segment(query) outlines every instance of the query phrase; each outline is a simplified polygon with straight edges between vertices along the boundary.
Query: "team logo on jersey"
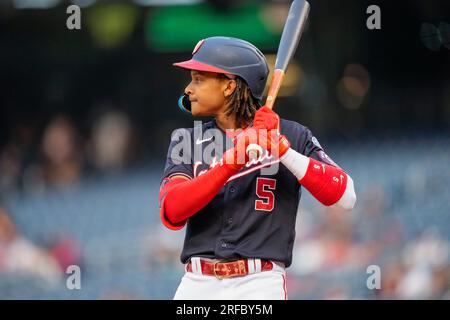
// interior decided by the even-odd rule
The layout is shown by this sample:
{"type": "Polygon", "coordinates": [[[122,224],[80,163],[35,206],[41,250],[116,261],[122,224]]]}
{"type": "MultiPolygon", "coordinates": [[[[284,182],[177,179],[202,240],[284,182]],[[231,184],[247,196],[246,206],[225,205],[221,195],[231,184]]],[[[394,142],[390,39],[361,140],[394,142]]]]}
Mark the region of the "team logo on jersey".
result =
{"type": "Polygon", "coordinates": [[[315,146],[319,147],[319,148],[323,149],[320,144],[317,138],[313,136],[311,140],[315,146]]]}
{"type": "MultiPolygon", "coordinates": [[[[235,132],[228,129],[226,133],[229,139],[224,140],[224,132],[216,128],[209,128],[203,133],[203,126],[201,121],[195,121],[193,133],[187,129],[177,129],[172,133],[171,142],[171,146],[169,152],[170,161],[175,165],[184,164],[189,164],[193,166],[194,177],[198,176],[213,168],[218,165],[223,165],[225,161],[237,162],[245,167],[239,174],[248,173],[261,169],[261,173],[267,175],[272,175],[277,173],[280,161],[276,159],[276,155],[271,154],[273,150],[262,152],[258,158],[249,160],[245,164],[246,156],[246,149],[242,143],[237,143],[237,151],[235,157],[227,157],[223,160],[223,154],[225,150],[229,150],[237,142],[231,141],[239,138],[237,137],[244,132],[241,128],[235,132]],[[211,141],[218,141],[213,143],[211,141]]],[[[248,132],[249,141],[257,141],[257,137],[256,132],[248,132]]],[[[260,142],[264,142],[263,138],[268,138],[262,134],[260,142]]]]}
{"type": "Polygon", "coordinates": [[[323,150],[319,150],[321,151],[318,151],[318,154],[321,159],[327,163],[328,163],[334,166],[339,167],[323,150]]]}
{"type": "Polygon", "coordinates": [[[321,149],[322,150],[317,151],[318,154],[321,159],[325,162],[334,166],[338,167],[338,166],[323,150],[317,138],[313,136],[311,139],[314,145],[321,149]]]}
{"type": "MultiPolygon", "coordinates": [[[[241,176],[248,174],[257,170],[266,168],[266,169],[270,170],[271,166],[280,162],[280,159],[274,159],[273,155],[270,154],[269,151],[266,151],[257,158],[248,161],[241,172],[231,177],[229,181],[241,176]]],[[[193,166],[194,178],[204,174],[218,165],[223,165],[223,158],[218,159],[215,155],[209,165],[200,161],[196,161],[193,166]]],[[[263,174],[272,174],[271,171],[267,171],[267,172],[263,174]]],[[[278,168],[276,166],[275,170],[278,168]]]]}

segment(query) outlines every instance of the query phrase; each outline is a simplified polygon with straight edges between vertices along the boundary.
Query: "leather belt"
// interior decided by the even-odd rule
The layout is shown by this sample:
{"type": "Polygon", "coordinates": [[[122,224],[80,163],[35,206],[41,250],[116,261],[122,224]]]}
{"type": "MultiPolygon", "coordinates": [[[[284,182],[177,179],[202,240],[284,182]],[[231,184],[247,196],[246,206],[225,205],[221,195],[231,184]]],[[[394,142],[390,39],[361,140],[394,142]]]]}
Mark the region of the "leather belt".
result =
{"type": "MultiPolygon", "coordinates": [[[[249,269],[249,263],[252,263],[253,259],[249,261],[248,259],[243,259],[231,261],[220,261],[216,262],[200,259],[201,270],[203,275],[215,276],[216,278],[220,279],[243,276],[250,274],[249,269]]],[[[259,259],[261,262],[261,271],[269,271],[273,269],[273,264],[270,260],[259,259]]],[[[193,272],[192,267],[192,263],[190,260],[187,264],[186,269],[187,272],[193,272]]]]}

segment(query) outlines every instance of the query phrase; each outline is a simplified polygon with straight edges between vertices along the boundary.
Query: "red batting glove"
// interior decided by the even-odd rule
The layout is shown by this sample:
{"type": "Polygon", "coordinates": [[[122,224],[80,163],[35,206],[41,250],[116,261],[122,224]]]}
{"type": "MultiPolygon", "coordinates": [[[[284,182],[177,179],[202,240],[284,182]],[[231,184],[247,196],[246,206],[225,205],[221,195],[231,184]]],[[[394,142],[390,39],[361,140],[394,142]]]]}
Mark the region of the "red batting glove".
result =
{"type": "Polygon", "coordinates": [[[287,152],[290,147],[290,143],[286,137],[286,136],[279,134],[276,130],[267,131],[267,137],[263,136],[259,138],[259,145],[270,152],[274,157],[279,158],[283,156],[287,152]]]}
{"type": "Polygon", "coordinates": [[[280,123],[280,119],[278,115],[271,109],[266,106],[262,107],[256,111],[253,123],[253,127],[260,129],[272,130],[275,129],[279,132],[280,123]]]}
{"type": "Polygon", "coordinates": [[[227,166],[233,170],[238,171],[248,162],[249,158],[246,152],[248,145],[252,143],[258,143],[257,137],[258,129],[252,128],[254,127],[250,127],[242,131],[234,140],[233,138],[234,147],[227,150],[224,154],[222,160],[227,166]]]}
{"type": "Polygon", "coordinates": [[[258,131],[258,144],[263,148],[269,151],[273,156],[280,157],[285,154],[290,147],[290,143],[284,135],[281,135],[279,131],[280,127],[280,119],[277,113],[276,113],[271,109],[266,106],[262,106],[259,110],[256,111],[255,116],[253,123],[253,127],[258,131]]]}
{"type": "Polygon", "coordinates": [[[264,149],[268,151],[276,158],[278,158],[284,155],[290,147],[290,143],[284,135],[280,135],[277,129],[268,130],[253,127],[246,130],[240,138],[237,143],[237,150],[242,150],[242,146],[246,147],[250,144],[258,144],[264,151],[264,149]]]}
{"type": "Polygon", "coordinates": [[[282,135],[278,135],[278,142],[277,140],[278,146],[277,144],[278,150],[278,158],[280,158],[290,149],[291,145],[286,136],[282,135]]]}

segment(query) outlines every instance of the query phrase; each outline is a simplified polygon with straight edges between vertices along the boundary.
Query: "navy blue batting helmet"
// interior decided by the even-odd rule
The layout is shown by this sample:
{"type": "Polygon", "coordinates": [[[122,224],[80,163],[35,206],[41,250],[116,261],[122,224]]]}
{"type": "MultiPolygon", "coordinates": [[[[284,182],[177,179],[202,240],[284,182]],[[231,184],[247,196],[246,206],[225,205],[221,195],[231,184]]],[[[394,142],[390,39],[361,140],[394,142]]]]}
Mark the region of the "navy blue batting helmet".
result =
{"type": "Polygon", "coordinates": [[[218,36],[204,39],[198,42],[193,51],[192,59],[184,62],[174,63],[175,66],[187,69],[236,75],[245,80],[254,98],[261,102],[269,71],[266,59],[259,49],[247,41],[235,38],[218,36]]]}

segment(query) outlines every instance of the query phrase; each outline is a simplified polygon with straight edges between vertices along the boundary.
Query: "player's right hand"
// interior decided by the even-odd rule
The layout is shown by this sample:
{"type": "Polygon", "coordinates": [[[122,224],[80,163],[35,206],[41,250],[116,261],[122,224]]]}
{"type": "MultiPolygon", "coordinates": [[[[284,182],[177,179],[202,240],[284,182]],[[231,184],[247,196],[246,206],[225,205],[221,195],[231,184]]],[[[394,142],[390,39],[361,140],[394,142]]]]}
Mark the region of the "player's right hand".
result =
{"type": "Polygon", "coordinates": [[[247,148],[250,144],[258,144],[258,130],[252,127],[248,127],[248,128],[242,131],[233,141],[234,147],[229,149],[224,153],[223,160],[226,164],[234,168],[240,168],[248,162],[249,158],[246,152],[247,148]]]}
{"type": "Polygon", "coordinates": [[[259,129],[265,129],[269,131],[274,129],[278,131],[280,126],[279,123],[280,123],[280,119],[277,113],[276,114],[273,110],[266,106],[262,107],[256,111],[255,116],[253,122],[253,127],[259,129]]]}

